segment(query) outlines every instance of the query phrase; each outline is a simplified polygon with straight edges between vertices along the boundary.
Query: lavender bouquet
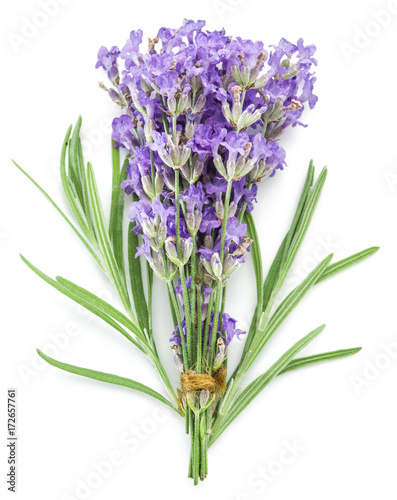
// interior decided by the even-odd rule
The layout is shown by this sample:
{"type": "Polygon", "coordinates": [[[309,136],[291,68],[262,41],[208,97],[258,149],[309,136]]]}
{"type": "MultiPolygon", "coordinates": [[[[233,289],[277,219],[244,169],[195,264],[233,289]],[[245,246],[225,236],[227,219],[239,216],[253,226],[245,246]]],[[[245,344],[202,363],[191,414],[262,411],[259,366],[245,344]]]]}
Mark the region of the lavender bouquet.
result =
{"type": "Polygon", "coordinates": [[[40,189],[71,227],[115,287],[124,309],[119,310],[83,288],[61,277],[51,279],[22,257],[23,261],[37,274],[55,288],[99,317],[120,333],[151,362],[165,386],[167,397],[141,383],[125,378],[60,362],[39,351],[39,355],[50,364],[69,372],[141,391],[164,403],[184,418],[191,441],[189,473],[196,485],[208,472],[207,450],[246,407],[277,375],[309,365],[354,354],[360,347],[301,357],[296,357],[325,327],[320,326],[294,345],[266,371],[247,386],[243,387],[245,375],[281,324],[313,286],[373,254],[378,248],[370,248],[331,265],[332,254],[317,265],[295,289],[275,308],[275,302],[305,236],[325,182],[327,171],[323,170],[314,183],[314,166],[310,164],[292,223],[264,280],[259,243],[252,213],[259,184],[285,168],[285,151],[278,141],[286,127],[299,125],[305,107],[314,108],[317,99],[312,90],[316,79],[313,72],[315,45],[305,45],[301,38],[295,45],[285,39],[265,50],[263,43],[226,36],[224,31],[204,32],[205,22],[185,21],[180,29],[161,28],[156,37],[149,40],[147,53],[142,50],[142,30],[132,31],[124,47],[99,48],[97,67],[105,70],[110,81],[109,88],[100,84],[120,109],[113,121],[111,210],[108,223],[104,215],[92,165],[84,163],[80,138],[81,119],[68,130],[62,148],[60,174],[67,202],[78,225],[73,224],[43,189],[21,169],[24,174],[40,189]],[[152,326],[153,310],[152,285],[154,275],[165,282],[174,329],[163,337],[170,340],[176,367],[180,374],[180,387],[174,389],[158,355],[152,326]],[[248,333],[241,330],[227,311],[226,291],[228,281],[248,258],[252,258],[256,279],[257,305],[248,333]],[[241,359],[232,374],[227,372],[228,352],[239,339],[245,339],[241,359]],[[129,231],[123,235],[125,198],[129,200],[129,231]],[[124,239],[128,239],[128,252],[124,253],[124,239]]]}

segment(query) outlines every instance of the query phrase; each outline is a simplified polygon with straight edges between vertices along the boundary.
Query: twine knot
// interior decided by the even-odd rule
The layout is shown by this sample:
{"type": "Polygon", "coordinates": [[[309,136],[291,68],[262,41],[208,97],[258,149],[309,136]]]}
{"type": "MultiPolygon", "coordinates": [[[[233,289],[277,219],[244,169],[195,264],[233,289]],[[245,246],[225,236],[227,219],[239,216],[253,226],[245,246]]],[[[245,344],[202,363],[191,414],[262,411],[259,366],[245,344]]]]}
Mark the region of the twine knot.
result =
{"type": "Polygon", "coordinates": [[[181,373],[180,377],[181,389],[179,395],[179,409],[183,410],[185,397],[194,394],[198,391],[207,390],[211,396],[215,394],[220,398],[226,390],[226,370],[222,365],[212,376],[205,374],[198,374],[194,372],[181,373]]]}

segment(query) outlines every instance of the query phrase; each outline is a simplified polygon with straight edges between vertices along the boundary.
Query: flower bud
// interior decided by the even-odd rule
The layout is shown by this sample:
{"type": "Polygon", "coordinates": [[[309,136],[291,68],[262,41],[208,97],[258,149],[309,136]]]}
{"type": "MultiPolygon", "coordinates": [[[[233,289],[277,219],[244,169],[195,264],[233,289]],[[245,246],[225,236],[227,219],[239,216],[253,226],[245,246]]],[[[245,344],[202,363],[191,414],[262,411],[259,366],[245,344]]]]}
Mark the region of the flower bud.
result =
{"type": "Polygon", "coordinates": [[[238,259],[234,258],[229,254],[227,254],[224,260],[223,267],[223,272],[222,277],[223,279],[227,279],[231,277],[237,270],[240,266],[240,263],[238,259]]]}
{"type": "Polygon", "coordinates": [[[240,131],[246,129],[259,120],[261,116],[261,112],[258,110],[256,110],[252,113],[248,112],[250,111],[245,110],[241,115],[237,121],[236,119],[237,127],[236,126],[237,131],[240,131]]]}
{"type": "Polygon", "coordinates": [[[201,408],[207,405],[207,404],[209,400],[209,396],[210,394],[208,390],[202,389],[200,392],[200,406],[201,408]]]}
{"type": "Polygon", "coordinates": [[[234,178],[236,169],[236,162],[232,160],[228,160],[226,166],[227,174],[227,178],[230,179],[234,178]]]}
{"type": "Polygon", "coordinates": [[[218,219],[222,221],[224,216],[224,205],[222,200],[219,200],[215,202],[215,212],[218,219]]]}
{"type": "Polygon", "coordinates": [[[145,192],[149,197],[153,199],[155,197],[152,183],[151,178],[147,175],[146,175],[141,178],[143,188],[145,192]]]}
{"type": "Polygon", "coordinates": [[[183,264],[182,263],[178,256],[177,248],[173,238],[172,237],[168,237],[165,241],[164,245],[167,257],[169,258],[169,260],[179,267],[183,264]]]}
{"type": "Polygon", "coordinates": [[[168,281],[169,279],[165,271],[164,265],[161,259],[160,259],[157,254],[157,258],[150,262],[150,265],[154,272],[157,277],[164,281],[168,281]]]}
{"type": "Polygon", "coordinates": [[[240,179],[251,171],[254,165],[251,160],[251,159],[246,160],[248,161],[244,161],[240,163],[236,169],[235,174],[235,178],[240,179]]]}
{"type": "Polygon", "coordinates": [[[225,357],[225,347],[224,342],[222,338],[218,338],[217,342],[218,350],[218,351],[214,359],[213,366],[213,372],[215,372],[221,367],[225,357]]]}
{"type": "Polygon", "coordinates": [[[194,135],[194,132],[196,125],[194,122],[187,122],[185,128],[185,134],[188,139],[192,139],[194,135]]]}
{"type": "Polygon", "coordinates": [[[176,344],[175,344],[171,346],[171,348],[174,352],[174,361],[177,368],[180,373],[183,373],[184,371],[183,357],[179,354],[179,346],[176,344]]]}
{"type": "Polygon", "coordinates": [[[227,179],[228,174],[227,173],[222,160],[219,156],[218,158],[214,158],[214,164],[216,168],[220,175],[226,179],[227,179]]]}
{"type": "Polygon", "coordinates": [[[259,79],[256,79],[255,83],[253,88],[257,89],[262,87],[266,84],[268,80],[268,76],[265,74],[266,75],[262,75],[259,79]]]}
{"type": "Polygon", "coordinates": [[[191,256],[193,247],[192,238],[184,239],[186,238],[181,238],[180,241],[182,257],[182,265],[186,265],[189,260],[190,256],[191,256]]]}
{"type": "Polygon", "coordinates": [[[236,215],[237,208],[238,208],[236,203],[233,201],[232,201],[229,206],[228,214],[228,218],[234,217],[235,213],[236,215]]]}
{"type": "Polygon", "coordinates": [[[158,248],[161,249],[164,244],[166,237],[167,232],[167,228],[166,225],[161,225],[158,230],[157,236],[158,248]]]}
{"type": "Polygon", "coordinates": [[[213,274],[214,277],[215,275],[215,278],[219,279],[222,273],[222,264],[220,260],[219,255],[216,251],[212,256],[210,261],[213,274]]]}
{"type": "Polygon", "coordinates": [[[235,101],[232,108],[232,121],[236,124],[239,120],[241,116],[242,112],[242,106],[240,102],[241,101],[235,101]]]}
{"type": "Polygon", "coordinates": [[[197,93],[200,89],[202,86],[201,78],[198,76],[191,76],[189,82],[190,84],[194,93],[197,93]]]}
{"type": "Polygon", "coordinates": [[[222,111],[225,118],[229,123],[232,119],[232,115],[231,112],[230,107],[227,101],[225,101],[222,105],[222,111]]]}
{"type": "Polygon", "coordinates": [[[144,221],[141,225],[144,233],[145,234],[151,238],[152,238],[156,237],[157,233],[157,231],[155,227],[152,222],[148,221],[144,221]]]}
{"type": "Polygon", "coordinates": [[[170,96],[169,98],[168,96],[167,103],[168,111],[169,111],[171,115],[175,115],[176,110],[177,106],[176,100],[174,96],[170,96]]]}
{"type": "Polygon", "coordinates": [[[120,96],[114,89],[110,89],[109,91],[108,89],[108,94],[114,103],[121,105],[121,101],[120,96]]]}
{"type": "Polygon", "coordinates": [[[169,281],[171,281],[173,280],[175,276],[177,271],[177,267],[170,261],[167,258],[167,263],[169,276],[168,277],[169,281]]]}
{"type": "Polygon", "coordinates": [[[152,93],[153,89],[151,85],[146,80],[142,79],[140,82],[141,87],[144,92],[149,95],[152,93]]]}
{"type": "Polygon", "coordinates": [[[158,196],[162,191],[164,187],[164,181],[162,175],[158,172],[156,172],[155,179],[155,187],[156,195],[158,196]]]}
{"type": "Polygon", "coordinates": [[[152,131],[155,130],[155,124],[154,120],[150,119],[148,120],[147,120],[144,126],[144,131],[145,137],[148,142],[153,142],[153,139],[151,135],[152,131]]]}
{"type": "Polygon", "coordinates": [[[204,163],[202,162],[197,162],[193,169],[193,176],[192,183],[193,183],[197,182],[199,178],[200,178],[203,171],[204,165],[204,163]]]}
{"type": "Polygon", "coordinates": [[[178,116],[184,113],[184,112],[187,107],[189,107],[190,102],[190,98],[189,94],[183,94],[179,97],[178,102],[176,109],[176,115],[178,116]]]}
{"type": "Polygon", "coordinates": [[[206,98],[202,95],[200,95],[195,104],[193,110],[195,114],[199,114],[203,109],[205,105],[206,101],[206,98]]]}

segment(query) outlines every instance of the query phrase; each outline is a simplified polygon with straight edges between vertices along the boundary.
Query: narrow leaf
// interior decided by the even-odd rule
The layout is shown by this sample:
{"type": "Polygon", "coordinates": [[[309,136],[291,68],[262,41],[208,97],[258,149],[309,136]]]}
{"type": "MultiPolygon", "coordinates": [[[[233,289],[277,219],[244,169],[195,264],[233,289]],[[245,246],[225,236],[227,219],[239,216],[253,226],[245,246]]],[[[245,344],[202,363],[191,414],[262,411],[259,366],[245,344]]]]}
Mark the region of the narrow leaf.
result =
{"type": "Polygon", "coordinates": [[[309,194],[301,215],[297,223],[295,233],[291,242],[291,244],[282,263],[279,280],[275,289],[278,292],[286,277],[293,263],[309,227],[311,221],[325,182],[327,174],[327,169],[324,167],[313,189],[309,194]]]}
{"type": "Polygon", "coordinates": [[[324,330],[325,326],[324,324],[311,332],[302,339],[296,343],[268,369],[265,373],[258,377],[244,389],[231,408],[228,414],[224,417],[220,419],[220,424],[214,426],[211,441],[211,445],[228,426],[259,394],[289,363],[296,355],[324,330]]]}
{"type": "Polygon", "coordinates": [[[327,267],[324,272],[319,278],[316,283],[318,283],[337,274],[342,271],[362,261],[376,253],[379,249],[379,247],[372,247],[367,249],[332,264],[327,267]]]}
{"type": "Polygon", "coordinates": [[[20,255],[23,262],[36,274],[46,282],[65,295],[84,307],[91,312],[102,319],[116,330],[118,331],[131,342],[140,350],[144,352],[143,347],[127,332],[115,321],[101,310],[94,306],[89,302],[78,296],[74,294],[66,288],[65,288],[56,281],[52,279],[45,274],[28,261],[24,256],[20,255]]]}
{"type": "Polygon", "coordinates": [[[277,330],[283,322],[294,309],[316,282],[318,278],[323,272],[332,258],[332,254],[331,254],[320,262],[316,267],[283,301],[274,313],[267,324],[263,325],[259,325],[257,336],[258,340],[254,343],[252,355],[250,357],[249,366],[251,366],[254,360],[258,355],[271,337],[277,330]]]}
{"type": "Polygon", "coordinates": [[[253,242],[251,245],[251,252],[254,268],[256,280],[257,294],[257,303],[262,305],[263,297],[263,268],[260,245],[258,236],[253,218],[251,213],[246,212],[244,215],[245,222],[247,223],[247,236],[253,240],[253,242]]]}
{"type": "Polygon", "coordinates": [[[114,147],[115,142],[112,138],[111,144],[112,158],[112,184],[111,205],[109,221],[109,235],[112,240],[113,238],[114,234],[114,224],[116,220],[115,216],[116,210],[119,201],[120,181],[120,151],[118,147],[114,147]]]}
{"type": "Polygon", "coordinates": [[[109,231],[112,242],[115,258],[122,277],[125,284],[126,284],[125,275],[124,252],[124,246],[123,229],[125,220],[124,217],[124,209],[125,193],[120,184],[127,178],[127,172],[126,167],[128,163],[128,159],[127,157],[118,175],[118,180],[117,182],[118,188],[113,187],[112,201],[114,205],[111,211],[111,216],[109,228],[109,231]],[[117,194],[117,199],[113,199],[114,192],[117,194]]]}
{"type": "Polygon", "coordinates": [[[305,213],[305,209],[307,205],[307,202],[310,198],[314,177],[314,169],[313,160],[310,160],[309,166],[307,174],[297,206],[291,225],[290,229],[287,234],[282,259],[280,266],[280,270],[282,268],[289,253],[291,244],[294,238],[303,214],[305,213]]]}
{"type": "Polygon", "coordinates": [[[281,371],[280,371],[278,375],[284,374],[284,373],[301,368],[322,362],[338,359],[350,356],[355,354],[361,351],[361,346],[357,348],[353,348],[328,352],[305,357],[297,358],[289,362],[287,366],[281,371]]]}
{"type": "Polygon", "coordinates": [[[68,150],[68,172],[69,176],[75,188],[79,202],[83,209],[85,214],[84,198],[83,196],[82,177],[82,172],[84,175],[84,165],[80,166],[78,152],[78,145],[80,138],[80,133],[82,122],[82,118],[80,115],[73,130],[68,150]]]}
{"type": "Polygon", "coordinates": [[[94,370],[80,367],[58,361],[48,356],[38,349],[37,352],[41,358],[53,366],[65,371],[71,373],[108,383],[122,386],[130,388],[148,395],[156,399],[176,411],[178,411],[171,402],[156,391],[145,385],[130,379],[94,370]]]}
{"type": "MultiPolygon", "coordinates": [[[[13,160],[12,160],[15,166],[28,178],[45,197],[58,212],[68,224],[93,257],[101,268],[103,269],[103,265],[100,259],[95,252],[89,243],[65,214],[60,208],[41,186],[24,170],[13,160]]],[[[69,139],[66,136],[66,141],[69,139]]],[[[70,127],[69,132],[70,134],[71,129],[70,127]]]]}
{"type": "Polygon", "coordinates": [[[100,199],[93,169],[91,164],[87,163],[87,171],[88,189],[93,216],[95,229],[100,247],[110,276],[117,290],[125,308],[130,314],[133,322],[137,324],[136,319],[131,309],[127,289],[114,256],[112,246],[109,237],[108,231],[103,212],[102,204],[100,199]]]}
{"type": "MultiPolygon", "coordinates": [[[[135,258],[135,257],[139,243],[138,236],[134,234],[133,229],[134,225],[131,221],[129,225],[128,236],[128,258],[131,289],[134,301],[134,304],[139,324],[142,330],[146,329],[149,333],[149,314],[143,283],[141,263],[140,258],[135,258]]],[[[153,279],[152,278],[149,274],[149,279],[153,279]]]]}
{"type": "Polygon", "coordinates": [[[82,204],[77,193],[74,185],[74,191],[71,187],[71,183],[73,185],[73,180],[68,177],[66,170],[66,151],[71,130],[71,126],[67,133],[65,141],[64,141],[61,153],[60,170],[61,180],[64,192],[69,206],[78,224],[88,240],[93,246],[97,245],[96,239],[88,221],[82,204]]]}
{"type": "Polygon", "coordinates": [[[64,278],[57,276],[56,279],[59,284],[70,291],[71,293],[92,305],[114,319],[124,326],[132,331],[136,335],[143,340],[145,339],[141,331],[132,323],[130,319],[110,304],[94,294],[83,288],[64,278]]]}

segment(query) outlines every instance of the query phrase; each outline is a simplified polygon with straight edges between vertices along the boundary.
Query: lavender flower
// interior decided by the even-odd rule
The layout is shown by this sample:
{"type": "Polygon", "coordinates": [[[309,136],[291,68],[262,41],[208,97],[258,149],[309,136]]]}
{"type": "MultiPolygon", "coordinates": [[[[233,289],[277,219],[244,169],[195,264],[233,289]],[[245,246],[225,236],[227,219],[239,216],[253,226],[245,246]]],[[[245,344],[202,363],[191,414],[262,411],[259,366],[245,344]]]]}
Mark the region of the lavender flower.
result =
{"type": "Polygon", "coordinates": [[[188,345],[192,338],[201,338],[201,346],[208,361],[213,361],[215,345],[212,330],[221,344],[218,348],[227,349],[232,339],[244,333],[236,327],[236,321],[223,311],[216,310],[215,304],[227,282],[245,260],[252,242],[247,236],[247,225],[243,223],[244,213],[253,210],[259,183],[285,167],[285,151],[278,142],[286,127],[300,125],[306,102],[311,109],[318,99],[313,93],[315,79],[312,69],[318,62],[313,58],[315,48],[299,39],[296,45],[282,38],[279,43],[266,49],[262,42],[227,37],[224,31],[204,32],[205,22],[185,20],[179,29],[161,28],[145,53],[142,49],[143,31],[132,31],[124,48],[99,49],[97,66],[105,69],[112,84],[111,97],[124,108],[123,113],[113,121],[113,137],[116,147],[125,149],[130,158],[127,167],[128,178],[121,184],[127,195],[133,194],[136,200],[130,206],[130,218],[134,223],[134,233],[142,236],[142,243],[137,250],[137,257],[143,254],[157,276],[166,281],[182,306],[182,315],[177,321],[171,340],[183,349],[176,353],[179,370],[188,355],[188,345]],[[180,283],[174,286],[172,279],[176,272],[180,283]],[[124,61],[124,70],[118,68],[118,60],[124,61]],[[204,346],[204,335],[208,340],[208,348],[204,346]]]}

